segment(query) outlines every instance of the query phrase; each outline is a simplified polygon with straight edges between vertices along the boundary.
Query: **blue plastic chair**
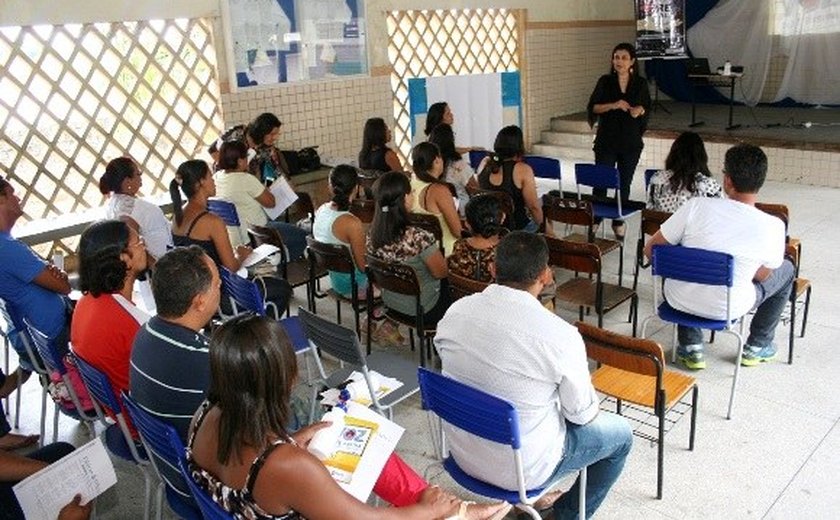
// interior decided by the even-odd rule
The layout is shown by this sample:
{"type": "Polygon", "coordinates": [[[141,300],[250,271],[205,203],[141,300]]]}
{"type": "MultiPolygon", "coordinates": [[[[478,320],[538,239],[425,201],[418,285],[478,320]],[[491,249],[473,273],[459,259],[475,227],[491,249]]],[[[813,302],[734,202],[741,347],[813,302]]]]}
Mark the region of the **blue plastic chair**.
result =
{"type": "MultiPolygon", "coordinates": [[[[21,324],[15,321],[4,300],[0,297],[0,317],[5,324],[5,329],[0,329],[0,334],[3,338],[5,347],[5,374],[9,375],[10,348],[13,348],[13,341],[28,342],[27,335],[21,324]]],[[[22,384],[19,378],[16,393],[16,403],[14,425],[15,428],[19,428],[21,397],[21,388],[22,384]]],[[[46,397],[46,389],[42,387],[42,429],[39,444],[43,446],[46,397]]],[[[31,359],[31,346],[26,346],[27,352],[27,357],[31,359]]],[[[7,395],[5,405],[8,413],[9,407],[9,398],[7,395]]]]}
{"type": "Polygon", "coordinates": [[[558,183],[558,190],[562,191],[561,168],[561,164],[558,159],[551,157],[528,155],[523,158],[525,163],[531,167],[534,173],[535,177],[547,179],[555,179],[558,183]]]}
{"type": "MultiPolygon", "coordinates": [[[[233,515],[225,510],[213,500],[211,496],[204,490],[200,488],[193,478],[188,468],[185,457],[181,457],[178,461],[179,468],[183,477],[190,489],[192,495],[198,505],[205,520],[230,520],[235,519],[233,515]]],[[[176,443],[183,448],[177,434],[173,429],[168,434],[172,443],[176,443]]]]}
{"type": "Polygon", "coordinates": [[[477,170],[482,160],[491,153],[486,150],[470,150],[468,153],[470,165],[474,171],[479,172],[477,170]]]}
{"type": "Polygon", "coordinates": [[[625,219],[639,212],[639,209],[623,208],[620,193],[620,177],[617,168],[598,164],[575,163],[576,185],[578,198],[581,198],[581,186],[588,186],[592,188],[602,188],[615,191],[614,201],[594,200],[592,206],[595,217],[607,219],[625,219]]]}
{"type": "Polygon", "coordinates": [[[652,251],[651,265],[654,290],[654,304],[655,314],[643,320],[641,337],[646,337],[646,327],[650,320],[657,317],[661,320],[674,324],[673,337],[672,362],[676,360],[677,325],[730,333],[738,340],[738,351],[726,419],[731,418],[744,343],[741,332],[733,329],[734,324],[739,324],[743,330],[743,316],[731,316],[730,297],[733,280],[734,259],[731,254],[675,245],[655,245],[652,251]],[[719,286],[725,293],[727,305],[726,318],[721,320],[710,319],[677,310],[668,304],[661,296],[659,291],[665,279],[670,279],[706,285],[719,286]]]}
{"type": "Polygon", "coordinates": [[[207,210],[220,217],[227,226],[236,227],[240,227],[240,220],[235,205],[231,202],[220,199],[208,199],[207,210]]]}
{"type": "MultiPolygon", "coordinates": [[[[112,412],[116,423],[108,426],[104,433],[104,442],[110,453],[124,460],[135,463],[143,474],[145,483],[144,506],[144,519],[148,520],[150,516],[152,478],[148,468],[149,462],[144,449],[139,449],[135,444],[120,402],[111,385],[107,375],[85,361],[75,354],[71,354],[85,384],[97,407],[104,406],[112,412]]],[[[102,413],[101,407],[97,412],[102,413]]]]}
{"type": "MultiPolygon", "coordinates": [[[[518,489],[514,491],[503,489],[475,478],[463,471],[449,454],[443,444],[440,448],[444,468],[458,484],[476,494],[513,503],[528,513],[533,520],[540,520],[540,515],[533,506],[534,502],[553,487],[556,482],[552,482],[543,487],[530,489],[525,488],[522,463],[519,451],[521,444],[517,411],[511,403],[445,376],[420,367],[417,371],[422,399],[422,408],[438,416],[441,420],[474,435],[509,447],[516,466],[518,489]]],[[[586,519],[585,495],[587,471],[585,467],[579,470],[579,518],[586,519]]]]}
{"type": "Polygon", "coordinates": [[[187,483],[183,481],[179,466],[179,460],[186,456],[183,447],[179,450],[174,447],[169,438],[170,429],[177,438],[177,433],[172,426],[160,420],[141,406],[125,392],[121,392],[122,401],[140,435],[142,442],[160,481],[156,493],[156,511],[158,520],[162,518],[164,488],[168,504],[180,518],[200,520],[201,515],[197,505],[193,499],[187,483]]]}
{"type": "Polygon", "coordinates": [[[252,312],[261,316],[267,316],[266,308],[271,307],[276,321],[283,313],[273,302],[269,302],[265,301],[259,291],[257,284],[253,281],[242,277],[222,266],[220,269],[220,275],[222,282],[222,292],[229,297],[235,314],[243,312],[252,312]]]}
{"type": "MultiPolygon", "coordinates": [[[[35,327],[26,319],[24,319],[30,337],[44,365],[48,372],[56,372],[60,375],[74,407],[73,410],[65,408],[58,403],[54,403],[53,430],[53,442],[57,442],[59,412],[83,423],[87,428],[92,439],[97,435],[93,423],[104,419],[95,408],[86,412],[83,408],[79,397],[73,385],[61,355],[56,346],[54,338],[50,338],[35,327]]],[[[42,436],[44,426],[42,421],[42,436]]]]}

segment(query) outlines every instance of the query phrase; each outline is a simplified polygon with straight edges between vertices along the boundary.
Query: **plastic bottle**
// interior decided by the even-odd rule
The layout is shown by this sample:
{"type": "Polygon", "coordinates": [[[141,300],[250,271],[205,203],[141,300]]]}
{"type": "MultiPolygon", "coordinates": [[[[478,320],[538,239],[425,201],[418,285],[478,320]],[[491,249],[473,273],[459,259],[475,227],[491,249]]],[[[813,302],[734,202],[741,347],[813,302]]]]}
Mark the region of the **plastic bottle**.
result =
{"type": "Polygon", "coordinates": [[[332,422],[330,426],[318,431],[312,438],[308,446],[308,451],[321,460],[325,460],[331,456],[335,447],[338,438],[344,426],[345,411],[336,405],[322,417],[322,421],[332,422]]]}
{"type": "Polygon", "coordinates": [[[723,75],[726,76],[730,76],[732,71],[731,72],[732,67],[731,62],[727,59],[725,62],[723,69],[723,75]]]}

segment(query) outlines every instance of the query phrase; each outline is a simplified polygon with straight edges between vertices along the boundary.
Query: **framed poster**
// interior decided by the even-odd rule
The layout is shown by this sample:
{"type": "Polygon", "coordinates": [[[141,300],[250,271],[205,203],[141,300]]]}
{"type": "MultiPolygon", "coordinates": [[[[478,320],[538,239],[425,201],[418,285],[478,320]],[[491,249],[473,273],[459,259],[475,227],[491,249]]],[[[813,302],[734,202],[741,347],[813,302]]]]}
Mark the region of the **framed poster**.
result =
{"type": "Polygon", "coordinates": [[[222,0],[223,27],[227,35],[226,48],[229,67],[235,74],[235,81],[231,81],[232,90],[291,82],[298,82],[354,75],[364,75],[368,73],[364,0],[222,0]]]}

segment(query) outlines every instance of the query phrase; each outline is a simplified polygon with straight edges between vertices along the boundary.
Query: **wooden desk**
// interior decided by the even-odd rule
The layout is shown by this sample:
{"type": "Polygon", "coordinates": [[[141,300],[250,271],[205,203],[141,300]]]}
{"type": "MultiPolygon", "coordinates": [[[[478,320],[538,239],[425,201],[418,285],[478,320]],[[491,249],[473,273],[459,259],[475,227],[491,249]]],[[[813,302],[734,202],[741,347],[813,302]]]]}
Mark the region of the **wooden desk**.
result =
{"type": "Polygon", "coordinates": [[[740,124],[737,125],[733,124],[734,96],[734,88],[736,80],[742,77],[744,73],[734,73],[727,76],[715,73],[717,74],[687,74],[692,86],[692,118],[689,126],[693,128],[704,124],[704,121],[696,121],[696,103],[694,91],[695,87],[703,85],[729,87],[729,121],[726,130],[731,130],[739,128],[740,124]]]}

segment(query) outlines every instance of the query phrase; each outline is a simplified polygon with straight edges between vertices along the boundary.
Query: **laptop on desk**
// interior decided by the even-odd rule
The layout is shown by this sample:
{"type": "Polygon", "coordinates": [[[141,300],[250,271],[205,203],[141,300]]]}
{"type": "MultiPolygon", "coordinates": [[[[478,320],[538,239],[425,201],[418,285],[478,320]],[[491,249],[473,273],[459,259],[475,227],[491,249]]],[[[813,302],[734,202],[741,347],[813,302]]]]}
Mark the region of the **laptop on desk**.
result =
{"type": "Polygon", "coordinates": [[[712,74],[711,69],[710,71],[709,63],[707,58],[689,58],[687,65],[687,76],[707,76],[712,74]]]}

